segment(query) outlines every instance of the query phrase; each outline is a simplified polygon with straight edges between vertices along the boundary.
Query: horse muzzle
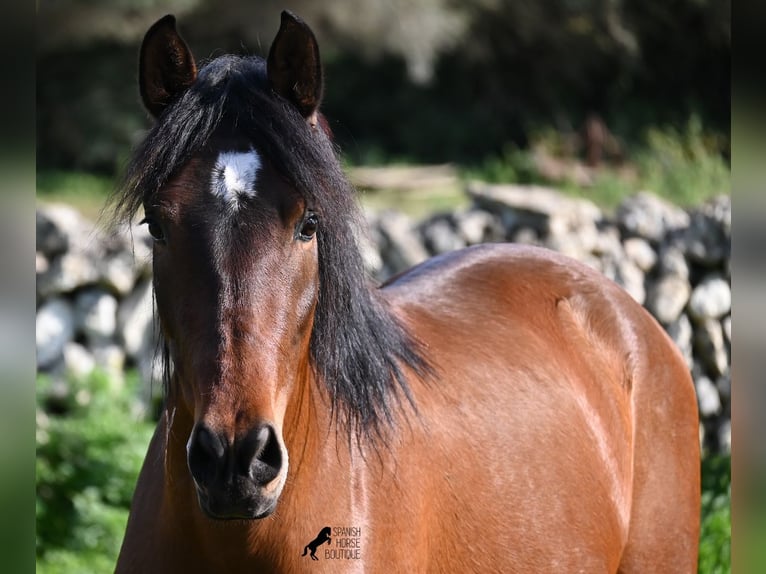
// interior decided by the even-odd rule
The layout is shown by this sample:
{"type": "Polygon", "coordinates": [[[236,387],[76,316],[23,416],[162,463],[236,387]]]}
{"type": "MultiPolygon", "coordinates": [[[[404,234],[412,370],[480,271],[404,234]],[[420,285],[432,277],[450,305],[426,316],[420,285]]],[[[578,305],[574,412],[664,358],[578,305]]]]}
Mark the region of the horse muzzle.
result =
{"type": "Polygon", "coordinates": [[[274,511],[286,478],[287,468],[287,453],[273,425],[267,423],[254,427],[241,439],[230,442],[224,434],[215,432],[202,422],[194,427],[187,445],[187,463],[196,488],[200,508],[211,518],[223,520],[240,519],[254,519],[266,517],[274,511]]]}

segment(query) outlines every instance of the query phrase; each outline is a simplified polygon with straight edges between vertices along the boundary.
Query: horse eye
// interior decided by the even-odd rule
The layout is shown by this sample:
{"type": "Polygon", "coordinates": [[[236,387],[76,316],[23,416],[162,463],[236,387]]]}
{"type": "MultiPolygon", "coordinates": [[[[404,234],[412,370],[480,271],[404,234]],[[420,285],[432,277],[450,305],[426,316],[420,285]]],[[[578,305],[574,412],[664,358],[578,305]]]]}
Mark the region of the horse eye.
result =
{"type": "Polygon", "coordinates": [[[139,224],[147,224],[148,230],[155,242],[159,242],[161,243],[165,241],[165,236],[162,228],[157,222],[150,218],[146,216],[139,224]]]}
{"type": "Polygon", "coordinates": [[[310,240],[315,234],[317,230],[318,224],[318,218],[316,214],[310,213],[303,222],[300,231],[300,239],[304,241],[310,240]]]}

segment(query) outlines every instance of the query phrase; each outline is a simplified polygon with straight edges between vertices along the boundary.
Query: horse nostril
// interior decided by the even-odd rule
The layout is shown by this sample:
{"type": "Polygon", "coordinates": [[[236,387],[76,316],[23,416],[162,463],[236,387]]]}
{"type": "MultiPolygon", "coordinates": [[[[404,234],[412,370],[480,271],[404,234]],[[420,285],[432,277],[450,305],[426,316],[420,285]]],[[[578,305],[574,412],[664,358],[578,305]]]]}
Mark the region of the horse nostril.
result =
{"type": "Polygon", "coordinates": [[[260,457],[266,448],[270,439],[270,426],[265,425],[256,430],[255,435],[255,439],[256,449],[253,454],[253,457],[257,459],[260,457]]]}
{"type": "Polygon", "coordinates": [[[256,482],[262,485],[272,481],[278,476],[282,465],[282,450],[275,429],[268,423],[251,430],[241,443],[239,451],[239,469],[242,474],[250,476],[256,482]]]}
{"type": "Polygon", "coordinates": [[[225,448],[223,442],[219,436],[215,434],[206,427],[202,426],[197,433],[197,440],[201,449],[215,459],[222,459],[225,453],[225,448]]]}
{"type": "Polygon", "coordinates": [[[220,467],[226,453],[225,443],[222,437],[212,431],[204,425],[196,425],[189,442],[188,455],[188,465],[193,477],[200,483],[212,477],[216,473],[216,469],[220,467]]]}

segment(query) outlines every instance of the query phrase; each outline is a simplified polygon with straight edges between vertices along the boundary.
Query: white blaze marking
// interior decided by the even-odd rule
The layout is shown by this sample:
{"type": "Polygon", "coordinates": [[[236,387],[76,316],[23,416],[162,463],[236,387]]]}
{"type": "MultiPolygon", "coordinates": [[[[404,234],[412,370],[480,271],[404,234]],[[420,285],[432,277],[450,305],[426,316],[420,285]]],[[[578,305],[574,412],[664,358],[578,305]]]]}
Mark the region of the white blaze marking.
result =
{"type": "Polygon", "coordinates": [[[256,151],[252,149],[245,152],[222,152],[218,157],[213,171],[212,184],[212,193],[230,204],[233,208],[237,208],[241,196],[253,197],[256,193],[255,185],[258,171],[261,166],[260,158],[256,151]]]}

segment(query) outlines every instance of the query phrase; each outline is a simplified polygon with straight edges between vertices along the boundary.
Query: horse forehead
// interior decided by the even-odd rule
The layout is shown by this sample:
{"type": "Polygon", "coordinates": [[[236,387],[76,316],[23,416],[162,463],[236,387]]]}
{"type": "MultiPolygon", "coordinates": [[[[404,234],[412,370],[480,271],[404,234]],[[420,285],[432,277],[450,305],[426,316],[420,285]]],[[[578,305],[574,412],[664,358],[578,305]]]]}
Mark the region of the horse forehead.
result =
{"type": "Polygon", "coordinates": [[[212,194],[235,209],[238,207],[240,199],[244,197],[253,197],[257,194],[256,186],[258,174],[262,166],[261,157],[255,149],[251,148],[243,151],[221,151],[216,158],[211,179],[211,190],[212,194]]]}

